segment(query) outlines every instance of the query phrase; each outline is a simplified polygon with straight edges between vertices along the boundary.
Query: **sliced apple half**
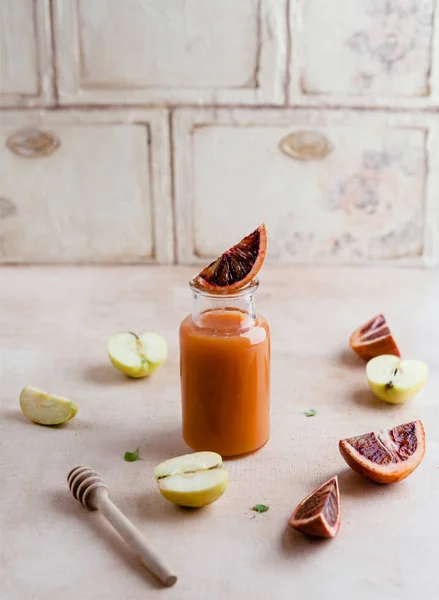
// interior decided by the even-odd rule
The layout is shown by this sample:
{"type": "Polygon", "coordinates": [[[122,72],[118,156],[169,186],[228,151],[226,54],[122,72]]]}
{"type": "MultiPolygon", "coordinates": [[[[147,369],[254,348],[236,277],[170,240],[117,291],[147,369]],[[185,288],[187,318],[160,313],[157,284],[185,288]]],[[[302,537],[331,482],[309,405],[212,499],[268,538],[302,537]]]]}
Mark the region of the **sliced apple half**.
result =
{"type": "Polygon", "coordinates": [[[44,425],[59,425],[73,418],[77,413],[79,409],[77,405],[70,400],[60,396],[49,394],[37,388],[30,386],[25,386],[20,395],[20,406],[23,414],[33,422],[44,425]]]}
{"type": "Polygon", "coordinates": [[[382,355],[374,358],[367,363],[366,370],[367,379],[370,387],[376,396],[388,403],[395,404],[400,404],[405,402],[419,392],[425,384],[428,374],[428,368],[426,364],[419,360],[403,360],[393,355],[382,355]]]}
{"type": "Polygon", "coordinates": [[[125,332],[116,334],[110,338],[107,345],[107,349],[110,360],[115,367],[127,376],[134,378],[140,378],[148,376],[155,372],[163,363],[167,357],[167,344],[165,339],[161,335],[151,332],[144,333],[139,336],[131,332],[125,332]]]}
{"type": "Polygon", "coordinates": [[[222,458],[219,454],[212,452],[198,452],[169,459],[161,463],[155,468],[154,473],[160,492],[166,499],[175,504],[188,507],[201,507],[216,501],[225,491],[228,481],[228,474],[226,469],[222,468],[222,458]]]}

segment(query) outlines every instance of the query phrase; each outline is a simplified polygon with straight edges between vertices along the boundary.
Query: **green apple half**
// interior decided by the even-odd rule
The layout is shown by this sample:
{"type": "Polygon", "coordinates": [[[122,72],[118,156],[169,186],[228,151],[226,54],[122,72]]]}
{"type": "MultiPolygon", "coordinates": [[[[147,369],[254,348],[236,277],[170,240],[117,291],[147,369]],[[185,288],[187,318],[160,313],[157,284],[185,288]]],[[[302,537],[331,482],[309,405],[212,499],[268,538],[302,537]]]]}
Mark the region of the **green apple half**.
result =
{"type": "Polygon", "coordinates": [[[20,395],[20,406],[23,414],[33,422],[44,425],[59,425],[71,419],[77,414],[79,407],[71,401],[63,397],[49,394],[37,388],[30,386],[25,386],[20,395]]]}
{"type": "Polygon", "coordinates": [[[222,468],[222,458],[219,454],[212,452],[196,452],[167,460],[161,463],[155,468],[154,473],[161,493],[166,499],[175,504],[188,507],[201,507],[216,501],[225,491],[228,481],[228,474],[226,469],[222,468]]]}
{"type": "Polygon", "coordinates": [[[386,402],[393,404],[400,404],[405,402],[419,392],[425,384],[428,373],[428,367],[424,362],[417,360],[402,360],[398,357],[393,355],[381,355],[372,359],[367,363],[366,372],[368,382],[371,389],[378,397],[386,402]]]}
{"type": "Polygon", "coordinates": [[[142,334],[138,336],[130,331],[116,334],[109,339],[107,346],[109,357],[113,365],[119,370],[126,375],[133,378],[142,378],[150,375],[160,367],[167,358],[167,344],[165,339],[158,334],[150,332],[142,334]]]}

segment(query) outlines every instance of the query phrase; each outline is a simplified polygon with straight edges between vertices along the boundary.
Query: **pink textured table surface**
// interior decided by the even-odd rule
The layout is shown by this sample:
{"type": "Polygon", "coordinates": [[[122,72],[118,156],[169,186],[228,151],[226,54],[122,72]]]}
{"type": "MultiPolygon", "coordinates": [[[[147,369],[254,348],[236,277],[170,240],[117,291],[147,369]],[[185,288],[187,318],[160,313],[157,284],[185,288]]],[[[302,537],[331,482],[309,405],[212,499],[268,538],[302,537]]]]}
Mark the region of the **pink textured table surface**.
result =
{"type": "Polygon", "coordinates": [[[202,510],[186,511],[167,503],[158,493],[152,473],[155,463],[188,450],[181,438],[177,331],[180,320],[190,310],[191,298],[185,283],[195,269],[175,267],[10,268],[0,272],[0,330],[2,423],[1,482],[2,599],[7,600],[155,600],[292,600],[318,600],[332,598],[407,600],[419,595],[433,599],[439,586],[439,284],[437,272],[423,270],[264,267],[257,305],[272,325],[272,440],[259,453],[241,460],[227,461],[231,483],[220,501],[202,510]],[[430,367],[429,379],[422,394],[404,406],[388,406],[372,396],[366,385],[364,364],[349,351],[348,341],[351,330],[378,312],[384,312],[405,357],[424,359],[430,367]],[[427,451],[423,463],[407,480],[395,485],[377,486],[349,470],[337,450],[338,439],[415,419],[422,418],[427,433],[427,451]],[[71,496],[64,477],[77,464],[91,465],[103,474],[115,501],[165,557],[180,577],[173,589],[161,590],[98,513],[85,511],[71,496]],[[106,355],[107,336],[120,330],[157,330],[167,338],[170,348],[169,362],[150,380],[128,381],[111,367],[106,355]],[[310,490],[337,472],[341,488],[342,522],[338,537],[333,541],[312,542],[285,526],[294,507],[310,490]],[[73,399],[81,408],[76,418],[64,427],[47,428],[32,424],[20,413],[18,396],[26,383],[73,399]],[[123,453],[139,446],[141,461],[124,463],[123,453]],[[269,504],[269,512],[257,515],[250,508],[257,503],[269,504]],[[318,415],[307,419],[302,412],[313,407],[318,415]]]}

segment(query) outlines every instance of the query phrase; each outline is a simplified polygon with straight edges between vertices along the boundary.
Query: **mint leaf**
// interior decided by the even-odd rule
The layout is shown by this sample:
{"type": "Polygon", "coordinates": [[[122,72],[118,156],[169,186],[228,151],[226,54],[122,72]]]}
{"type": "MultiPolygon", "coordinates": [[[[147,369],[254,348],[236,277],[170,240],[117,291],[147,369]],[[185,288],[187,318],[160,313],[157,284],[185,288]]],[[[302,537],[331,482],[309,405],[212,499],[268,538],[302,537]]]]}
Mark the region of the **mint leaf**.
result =
{"type": "Polygon", "coordinates": [[[139,458],[139,446],[138,448],[137,446],[136,451],[132,452],[127,451],[124,455],[124,460],[128,462],[134,462],[138,460],[139,458]]]}
{"type": "Polygon", "coordinates": [[[258,513],[263,513],[269,510],[269,506],[262,504],[256,504],[256,505],[252,507],[252,510],[258,513]]]}
{"type": "Polygon", "coordinates": [[[316,415],[317,413],[318,412],[314,409],[310,409],[305,412],[304,413],[306,417],[311,417],[316,415]]]}

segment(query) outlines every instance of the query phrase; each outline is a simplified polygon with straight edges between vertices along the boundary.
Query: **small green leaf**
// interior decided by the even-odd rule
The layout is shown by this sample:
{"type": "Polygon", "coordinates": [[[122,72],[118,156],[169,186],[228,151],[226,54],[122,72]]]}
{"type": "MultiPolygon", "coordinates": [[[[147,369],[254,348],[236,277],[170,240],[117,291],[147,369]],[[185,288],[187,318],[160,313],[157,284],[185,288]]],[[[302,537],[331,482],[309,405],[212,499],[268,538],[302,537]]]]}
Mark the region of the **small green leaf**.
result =
{"type": "Polygon", "coordinates": [[[125,452],[124,456],[124,460],[128,462],[134,462],[138,460],[139,458],[139,447],[137,447],[135,452],[125,452]]]}
{"type": "Polygon", "coordinates": [[[310,409],[305,412],[304,413],[306,417],[311,417],[316,415],[317,413],[318,412],[314,409],[310,409]]]}
{"type": "Polygon", "coordinates": [[[252,510],[258,513],[263,513],[269,510],[269,506],[262,504],[256,504],[256,505],[252,507],[252,510]]]}

